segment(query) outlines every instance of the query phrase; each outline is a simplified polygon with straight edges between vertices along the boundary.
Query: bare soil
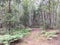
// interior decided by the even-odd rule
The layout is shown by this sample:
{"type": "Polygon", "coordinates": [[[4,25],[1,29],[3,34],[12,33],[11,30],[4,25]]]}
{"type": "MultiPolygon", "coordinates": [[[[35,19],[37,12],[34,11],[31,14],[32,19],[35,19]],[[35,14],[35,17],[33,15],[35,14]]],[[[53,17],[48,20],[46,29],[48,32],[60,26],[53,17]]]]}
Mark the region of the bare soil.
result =
{"type": "Polygon", "coordinates": [[[24,40],[19,40],[15,42],[14,42],[10,45],[60,45],[60,34],[58,34],[58,37],[54,38],[51,40],[47,40],[43,37],[40,36],[40,29],[35,28],[31,29],[34,31],[31,31],[29,35],[28,35],[24,38],[22,39],[24,40]]]}

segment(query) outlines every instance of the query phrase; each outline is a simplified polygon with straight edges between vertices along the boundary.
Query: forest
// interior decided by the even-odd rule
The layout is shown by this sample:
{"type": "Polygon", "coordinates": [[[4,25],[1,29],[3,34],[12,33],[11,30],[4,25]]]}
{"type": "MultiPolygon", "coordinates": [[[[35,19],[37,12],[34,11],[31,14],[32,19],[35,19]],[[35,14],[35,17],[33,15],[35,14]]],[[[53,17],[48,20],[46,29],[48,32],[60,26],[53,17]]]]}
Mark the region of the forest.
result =
{"type": "Polygon", "coordinates": [[[58,45],[60,44],[60,0],[0,0],[0,45],[58,45]],[[43,43],[44,41],[44,44],[43,43]]]}

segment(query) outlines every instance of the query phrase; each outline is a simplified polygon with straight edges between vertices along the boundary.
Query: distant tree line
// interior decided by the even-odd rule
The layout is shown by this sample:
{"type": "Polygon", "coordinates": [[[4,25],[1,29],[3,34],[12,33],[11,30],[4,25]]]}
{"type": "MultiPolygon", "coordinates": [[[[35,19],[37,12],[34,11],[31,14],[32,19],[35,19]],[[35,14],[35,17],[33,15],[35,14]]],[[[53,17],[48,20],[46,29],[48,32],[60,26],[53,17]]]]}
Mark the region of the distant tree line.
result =
{"type": "Polygon", "coordinates": [[[51,29],[55,28],[59,28],[60,24],[60,19],[59,21],[60,17],[60,12],[59,14],[60,10],[60,1],[58,0],[41,0],[39,3],[39,0],[0,0],[0,16],[1,14],[3,18],[1,19],[4,27],[9,28],[9,30],[12,28],[22,27],[20,26],[23,25],[23,27],[42,27],[47,29],[48,28],[53,28],[51,29]],[[40,4],[37,4],[38,3],[40,4]],[[2,14],[2,12],[3,12],[3,13],[2,14]]]}

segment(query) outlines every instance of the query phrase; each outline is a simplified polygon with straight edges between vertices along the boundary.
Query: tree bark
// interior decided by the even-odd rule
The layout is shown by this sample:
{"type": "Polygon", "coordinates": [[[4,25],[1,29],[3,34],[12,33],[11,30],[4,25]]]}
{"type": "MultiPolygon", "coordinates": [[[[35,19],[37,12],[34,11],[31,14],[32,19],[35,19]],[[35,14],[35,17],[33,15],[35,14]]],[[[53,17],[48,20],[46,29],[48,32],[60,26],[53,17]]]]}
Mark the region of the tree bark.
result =
{"type": "Polygon", "coordinates": [[[9,6],[8,13],[11,13],[11,0],[9,0],[8,3],[9,3],[8,8],[9,6]]]}

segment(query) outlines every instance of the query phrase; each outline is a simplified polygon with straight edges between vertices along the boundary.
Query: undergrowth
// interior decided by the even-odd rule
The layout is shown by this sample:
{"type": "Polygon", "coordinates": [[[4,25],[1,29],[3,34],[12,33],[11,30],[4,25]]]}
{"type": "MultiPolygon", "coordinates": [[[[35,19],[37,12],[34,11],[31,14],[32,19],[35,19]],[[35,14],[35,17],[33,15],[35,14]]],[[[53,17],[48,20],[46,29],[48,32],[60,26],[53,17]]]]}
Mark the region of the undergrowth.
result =
{"type": "Polygon", "coordinates": [[[57,37],[57,33],[59,32],[53,31],[49,32],[51,31],[45,31],[45,30],[41,32],[41,35],[44,37],[46,37],[46,39],[54,39],[52,38],[57,37]]]}
{"type": "Polygon", "coordinates": [[[5,45],[10,45],[10,42],[12,42],[19,39],[23,38],[24,36],[28,34],[29,30],[30,29],[20,29],[22,30],[16,29],[18,30],[12,30],[10,34],[0,35],[0,43],[3,43],[5,45]]]}

